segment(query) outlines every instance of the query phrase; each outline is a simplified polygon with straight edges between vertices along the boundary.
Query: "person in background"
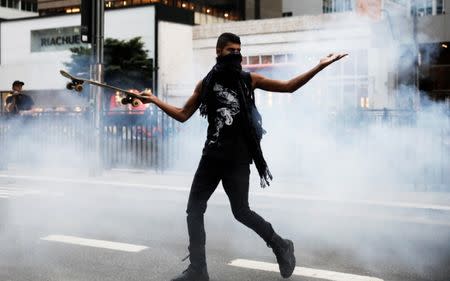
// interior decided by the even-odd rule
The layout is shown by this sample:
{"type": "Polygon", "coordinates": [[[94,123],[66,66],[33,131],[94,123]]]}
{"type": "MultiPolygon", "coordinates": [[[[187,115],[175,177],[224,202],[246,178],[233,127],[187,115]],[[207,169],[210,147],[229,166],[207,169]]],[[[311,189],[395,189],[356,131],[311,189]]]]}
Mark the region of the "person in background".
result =
{"type": "Polygon", "coordinates": [[[31,110],[34,105],[34,102],[32,98],[28,95],[22,93],[22,89],[24,84],[24,82],[17,80],[13,82],[12,87],[12,94],[8,97],[6,99],[6,104],[5,108],[7,112],[11,115],[16,115],[23,111],[31,110]]]}

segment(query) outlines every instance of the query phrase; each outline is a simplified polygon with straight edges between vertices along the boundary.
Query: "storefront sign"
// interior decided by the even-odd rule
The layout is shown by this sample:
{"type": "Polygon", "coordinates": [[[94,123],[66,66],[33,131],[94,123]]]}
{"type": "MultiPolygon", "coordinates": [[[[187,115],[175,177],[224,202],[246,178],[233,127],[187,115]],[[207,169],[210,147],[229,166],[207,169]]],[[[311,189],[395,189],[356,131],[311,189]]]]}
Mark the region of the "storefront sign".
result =
{"type": "Polygon", "coordinates": [[[82,44],[80,34],[80,26],[73,26],[75,27],[53,28],[54,29],[33,30],[31,32],[31,52],[44,52],[55,51],[68,50],[71,48],[79,46],[82,44]]]}

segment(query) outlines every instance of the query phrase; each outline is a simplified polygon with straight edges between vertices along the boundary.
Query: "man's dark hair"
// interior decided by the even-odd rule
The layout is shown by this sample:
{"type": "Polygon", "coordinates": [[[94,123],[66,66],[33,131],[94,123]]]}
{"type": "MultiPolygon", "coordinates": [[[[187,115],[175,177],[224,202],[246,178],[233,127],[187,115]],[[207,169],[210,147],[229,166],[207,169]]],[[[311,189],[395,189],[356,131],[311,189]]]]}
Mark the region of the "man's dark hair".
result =
{"type": "Polygon", "coordinates": [[[218,38],[216,48],[221,49],[223,49],[228,43],[232,43],[241,44],[240,37],[232,33],[222,33],[218,38]]]}

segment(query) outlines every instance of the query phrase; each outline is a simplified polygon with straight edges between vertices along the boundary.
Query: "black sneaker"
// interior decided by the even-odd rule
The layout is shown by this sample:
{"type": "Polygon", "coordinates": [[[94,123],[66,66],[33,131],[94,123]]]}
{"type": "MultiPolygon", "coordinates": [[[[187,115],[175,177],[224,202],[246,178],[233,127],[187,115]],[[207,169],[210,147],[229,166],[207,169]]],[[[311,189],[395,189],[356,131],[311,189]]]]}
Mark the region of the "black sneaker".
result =
{"type": "Polygon", "coordinates": [[[188,265],[190,266],[185,270],[178,276],[171,280],[172,281],[209,281],[209,277],[206,266],[199,270],[194,268],[192,265],[188,265]]]}
{"type": "Polygon", "coordinates": [[[295,268],[296,264],[296,259],[294,255],[294,246],[292,241],[288,239],[283,239],[279,236],[275,234],[271,241],[270,245],[276,257],[279,267],[280,273],[283,278],[289,278],[292,274],[295,268]]]}

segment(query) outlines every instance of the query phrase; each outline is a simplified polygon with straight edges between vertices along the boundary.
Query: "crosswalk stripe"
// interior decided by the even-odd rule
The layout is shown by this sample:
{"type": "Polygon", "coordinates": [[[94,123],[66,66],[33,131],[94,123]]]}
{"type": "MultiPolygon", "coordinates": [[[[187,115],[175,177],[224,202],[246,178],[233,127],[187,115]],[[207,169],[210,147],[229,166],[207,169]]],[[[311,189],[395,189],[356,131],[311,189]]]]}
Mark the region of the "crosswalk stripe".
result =
{"type": "Polygon", "coordinates": [[[131,252],[139,252],[148,248],[147,246],[130,244],[102,240],[90,239],[72,236],[58,235],[49,235],[49,236],[41,238],[41,240],[71,244],[76,245],[107,249],[120,251],[131,252]]]}
{"type": "MultiPolygon", "coordinates": [[[[323,270],[296,266],[293,275],[312,278],[335,281],[382,281],[384,280],[375,277],[365,276],[352,274],[339,272],[323,270]]],[[[256,261],[249,260],[243,259],[235,259],[228,264],[231,266],[252,269],[274,272],[279,272],[278,264],[256,261]]]]}
{"type": "Polygon", "coordinates": [[[20,194],[18,195],[23,194],[27,194],[24,192],[17,191],[9,190],[11,191],[0,190],[0,195],[9,195],[20,194]]]}

